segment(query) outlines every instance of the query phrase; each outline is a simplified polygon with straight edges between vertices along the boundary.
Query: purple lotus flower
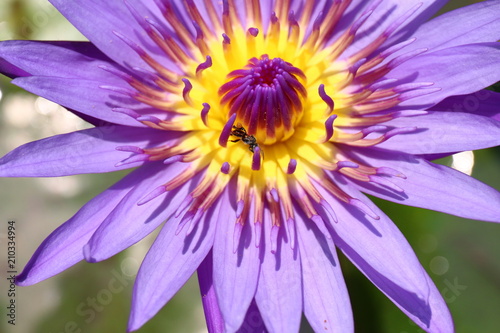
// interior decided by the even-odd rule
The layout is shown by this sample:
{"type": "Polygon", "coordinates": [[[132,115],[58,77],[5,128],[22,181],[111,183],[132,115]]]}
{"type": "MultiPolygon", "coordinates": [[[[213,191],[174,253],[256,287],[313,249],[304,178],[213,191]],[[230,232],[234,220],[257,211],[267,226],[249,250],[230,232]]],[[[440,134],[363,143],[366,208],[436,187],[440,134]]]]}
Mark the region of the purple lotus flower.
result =
{"type": "Polygon", "coordinates": [[[139,270],[134,289],[129,329],[136,330],[157,313],[197,269],[209,331],[214,332],[257,331],[298,332],[302,311],[315,331],[353,332],[352,311],[335,250],[339,249],[396,305],[426,332],[453,332],[453,323],[445,302],[396,225],[362,193],[411,206],[427,208],[467,218],[500,222],[500,192],[458,171],[428,161],[455,152],[491,147],[500,144],[500,95],[483,89],[500,80],[500,1],[487,1],[451,12],[426,22],[447,1],[273,0],[73,1],[51,0],[54,4],[91,42],[55,42],[9,41],[0,43],[0,68],[19,87],[65,106],[96,127],[22,145],[0,160],[1,177],[46,177],[108,172],[136,167],[129,175],[89,202],[44,241],[17,280],[19,285],[30,285],[50,277],[84,259],[91,262],[102,261],[135,244],[166,221],[139,270]],[[462,107],[473,94],[482,94],[473,108],[462,107]],[[258,316],[266,327],[250,326],[258,316]]]}

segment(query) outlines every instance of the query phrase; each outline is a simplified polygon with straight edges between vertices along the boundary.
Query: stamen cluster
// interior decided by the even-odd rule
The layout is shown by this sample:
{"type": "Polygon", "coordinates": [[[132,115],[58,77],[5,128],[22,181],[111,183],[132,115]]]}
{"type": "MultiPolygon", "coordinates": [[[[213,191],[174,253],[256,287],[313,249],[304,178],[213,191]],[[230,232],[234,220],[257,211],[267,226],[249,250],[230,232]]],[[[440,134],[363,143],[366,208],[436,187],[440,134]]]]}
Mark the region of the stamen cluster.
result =
{"type": "Polygon", "coordinates": [[[264,55],[259,58],[252,58],[244,69],[235,70],[226,77],[231,80],[220,87],[219,92],[221,96],[221,105],[228,106],[228,116],[236,114],[236,121],[244,126],[249,134],[256,136],[258,141],[263,144],[269,144],[288,139],[293,133],[294,127],[300,119],[303,111],[302,99],[307,98],[307,91],[299,79],[305,80],[304,72],[279,58],[270,59],[268,55],[264,55]]]}

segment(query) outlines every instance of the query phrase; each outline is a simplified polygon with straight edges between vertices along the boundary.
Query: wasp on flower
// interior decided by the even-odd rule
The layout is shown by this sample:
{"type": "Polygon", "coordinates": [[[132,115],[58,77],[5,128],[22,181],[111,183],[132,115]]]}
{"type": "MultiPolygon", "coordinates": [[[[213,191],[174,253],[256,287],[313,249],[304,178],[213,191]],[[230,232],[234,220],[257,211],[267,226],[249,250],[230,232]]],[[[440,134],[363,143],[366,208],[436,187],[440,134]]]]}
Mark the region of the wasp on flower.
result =
{"type": "Polygon", "coordinates": [[[257,140],[253,135],[249,135],[244,127],[240,125],[239,123],[237,127],[233,125],[233,129],[231,132],[231,136],[235,136],[239,139],[231,140],[229,141],[233,142],[237,142],[241,141],[245,144],[249,146],[249,150],[253,153],[254,153],[255,148],[259,146],[257,142],[257,140]]]}

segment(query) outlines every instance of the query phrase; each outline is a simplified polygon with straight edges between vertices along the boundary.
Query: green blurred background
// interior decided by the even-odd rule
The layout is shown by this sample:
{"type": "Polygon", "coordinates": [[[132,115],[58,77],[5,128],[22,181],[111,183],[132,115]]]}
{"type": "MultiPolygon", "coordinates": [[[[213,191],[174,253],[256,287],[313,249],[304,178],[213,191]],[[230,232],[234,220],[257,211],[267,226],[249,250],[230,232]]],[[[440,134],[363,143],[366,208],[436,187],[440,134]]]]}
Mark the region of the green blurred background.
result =
{"type": "MultiPolygon", "coordinates": [[[[457,332],[500,332],[500,227],[496,224],[466,220],[439,213],[373,200],[396,222],[415,250],[421,262],[447,301],[454,318],[457,332]]],[[[104,332],[125,332],[128,318],[133,280],[138,267],[155,235],[151,235],[147,239],[115,257],[97,264],[81,263],[55,277],[33,286],[17,288],[17,315],[16,326],[7,325],[4,313],[7,299],[5,274],[6,258],[1,256],[0,304],[1,308],[0,331],[21,333],[104,332]]],[[[124,171],[110,174],[86,175],[45,179],[0,179],[0,239],[3,253],[6,246],[6,221],[16,220],[17,270],[21,270],[38,246],[49,233],[73,215],[83,204],[122,177],[124,171]]],[[[9,79],[0,77],[0,156],[26,142],[89,127],[84,122],[53,103],[27,93],[9,84],[9,79]]],[[[0,0],[0,39],[85,40],[46,0],[0,0]]],[[[342,264],[352,301],[357,333],[380,332],[410,333],[423,332],[415,325],[343,257],[342,264]]],[[[194,277],[139,333],[166,332],[206,332],[196,278],[194,277]]],[[[498,189],[500,185],[500,150],[496,148],[479,151],[465,156],[466,166],[471,167],[471,156],[476,158],[472,175],[498,189]]],[[[449,10],[469,4],[474,1],[453,1],[444,9],[449,10]]],[[[300,332],[311,332],[306,322],[300,332]]],[[[450,165],[453,161],[449,158],[441,162],[450,165]]]]}

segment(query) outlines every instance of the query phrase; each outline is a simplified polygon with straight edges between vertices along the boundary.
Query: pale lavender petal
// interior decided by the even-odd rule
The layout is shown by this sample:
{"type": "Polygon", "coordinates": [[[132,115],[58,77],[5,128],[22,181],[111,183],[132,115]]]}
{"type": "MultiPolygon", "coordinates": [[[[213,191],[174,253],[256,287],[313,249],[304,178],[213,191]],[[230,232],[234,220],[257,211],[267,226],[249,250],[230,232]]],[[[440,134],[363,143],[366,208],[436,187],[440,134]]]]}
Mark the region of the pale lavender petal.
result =
{"type": "Polygon", "coordinates": [[[146,256],[139,270],[133,292],[131,313],[128,327],[129,331],[137,330],[160,310],[185,283],[196,270],[208,254],[213,244],[215,231],[218,223],[229,208],[227,194],[223,194],[221,198],[208,210],[190,235],[186,235],[186,230],[176,235],[178,225],[182,219],[182,215],[178,217],[173,217],[166,222],[146,256]]]}
{"type": "Polygon", "coordinates": [[[118,112],[114,112],[112,108],[125,108],[137,110],[148,107],[128,96],[101,88],[103,83],[91,80],[51,77],[31,76],[14,79],[12,83],[34,94],[38,95],[54,102],[68,108],[73,109],[84,114],[110,122],[123,125],[145,127],[141,123],[126,115],[118,112]]]}
{"type": "Polygon", "coordinates": [[[494,42],[500,39],[500,2],[496,1],[483,1],[481,2],[472,4],[441,15],[421,25],[413,35],[406,37],[411,38],[416,38],[415,42],[400,52],[405,52],[422,48],[428,48],[431,52],[460,45],[482,42],[494,42]]]}
{"type": "Polygon", "coordinates": [[[427,95],[410,99],[401,103],[401,107],[406,109],[416,106],[431,106],[450,96],[469,94],[489,86],[500,80],[500,47],[499,43],[480,43],[457,46],[430,53],[425,53],[410,60],[399,66],[387,74],[387,78],[398,79],[400,83],[409,82],[434,82],[433,88],[441,88],[441,90],[427,95]]]}
{"type": "Polygon", "coordinates": [[[431,108],[431,110],[443,111],[464,112],[485,116],[500,121],[500,93],[494,92],[490,90],[481,90],[472,94],[457,96],[452,96],[447,98],[443,101],[431,108]]]}
{"type": "Polygon", "coordinates": [[[349,297],[340,266],[333,240],[326,238],[309,219],[299,215],[297,219],[297,232],[300,250],[303,284],[304,312],[312,328],[317,332],[323,331],[334,332],[354,332],[354,321],[349,297]]]}
{"type": "Polygon", "coordinates": [[[198,268],[197,272],[201,295],[208,331],[210,333],[220,333],[224,332],[224,322],[218,304],[213,284],[213,256],[211,250],[198,268]]]}
{"type": "Polygon", "coordinates": [[[198,183],[199,175],[181,186],[142,205],[138,204],[143,198],[154,190],[177,176],[187,165],[179,162],[166,165],[156,161],[155,166],[148,175],[140,179],[137,184],[123,199],[102,223],[84,248],[85,259],[92,262],[105,260],[139,241],[154,230],[174,213],[188,194],[198,183]]]}
{"type": "Polygon", "coordinates": [[[137,180],[145,176],[151,171],[149,167],[142,167],[130,174],[90,201],[85,205],[70,219],[54,231],[44,240],[26,266],[22,273],[17,276],[17,283],[22,286],[34,284],[57,274],[84,259],[82,248],[88,241],[92,235],[106,217],[127,193],[136,184],[137,180]]]}
{"type": "MultiPolygon", "coordinates": [[[[285,242],[285,230],[281,228],[278,235],[278,244],[276,253],[272,253],[269,244],[261,245],[264,256],[261,267],[259,281],[255,297],[256,302],[266,326],[269,332],[298,332],[300,327],[300,323],[303,306],[302,295],[302,281],[300,264],[299,250],[297,246],[293,249],[291,249],[289,240],[285,242]]],[[[270,225],[264,226],[264,236],[266,241],[271,239],[270,225]]]]}
{"type": "Polygon", "coordinates": [[[116,171],[142,165],[144,161],[122,165],[116,165],[121,161],[129,157],[132,154],[115,149],[120,146],[134,146],[144,148],[163,144],[178,136],[178,134],[146,128],[129,128],[121,126],[105,126],[59,135],[28,143],[15,149],[0,159],[0,177],[50,177],[89,173],[98,173],[116,171]]]}
{"type": "Polygon", "coordinates": [[[116,68],[116,65],[92,44],[88,42],[46,41],[5,41],[0,44],[0,58],[2,58],[11,64],[27,72],[31,76],[48,76],[70,78],[76,78],[99,81],[103,83],[111,84],[122,81],[116,76],[111,75],[98,66],[103,66],[116,68]]]}
{"type": "MultiPolygon", "coordinates": [[[[331,223],[333,241],[358,268],[407,315],[416,323],[426,331],[431,332],[450,333],[454,332],[453,323],[445,302],[416,257],[411,247],[393,222],[375,205],[371,201],[350,185],[345,185],[345,181],[340,177],[335,176],[337,183],[347,194],[364,202],[380,219],[374,220],[367,217],[357,209],[334,198],[328,199],[338,217],[338,223],[331,223]]],[[[322,195],[326,194],[322,189],[322,195]]]]}
{"type": "MultiPolygon", "coordinates": [[[[117,32],[123,35],[136,44],[142,46],[149,54],[158,55],[158,48],[151,40],[144,29],[139,25],[130,11],[122,1],[112,1],[78,0],[71,1],[59,0],[51,0],[50,2],[83,34],[98,48],[109,57],[121,65],[135,67],[150,68],[145,62],[114,33],[117,32]]],[[[143,3],[136,1],[130,1],[142,17],[148,17],[157,22],[163,22],[159,18],[159,9],[154,13],[149,10],[157,7],[149,5],[149,9],[144,7],[143,3]]],[[[158,59],[164,66],[176,69],[176,66],[165,57],[158,57],[158,59]]],[[[149,3],[153,2],[148,0],[149,3]]]]}
{"type": "MultiPolygon", "coordinates": [[[[374,205],[360,194],[353,197],[361,200],[380,216],[380,220],[375,220],[368,217],[356,207],[341,202],[322,187],[318,186],[319,192],[332,207],[339,219],[338,223],[330,223],[340,239],[351,248],[375,270],[401,288],[414,293],[421,299],[426,299],[429,292],[429,288],[424,277],[424,271],[420,264],[411,247],[392,221],[381,212],[373,210],[374,205]]],[[[356,190],[343,185],[342,189],[348,194],[352,192],[358,194],[356,190]]],[[[344,180],[335,178],[337,184],[341,186],[340,182],[345,182],[344,180]]],[[[336,246],[342,247],[336,242],[336,246]]],[[[324,218],[329,219],[326,215],[324,218]]]]}
{"type": "MultiPolygon", "coordinates": [[[[233,241],[236,226],[235,222],[236,218],[235,214],[236,208],[233,202],[234,207],[225,209],[223,216],[218,222],[213,251],[214,265],[214,285],[220,309],[222,313],[225,323],[225,330],[228,332],[235,332],[242,324],[249,306],[255,294],[260,270],[260,266],[259,249],[256,247],[254,238],[253,223],[246,223],[243,227],[241,233],[241,238],[233,241]],[[236,253],[232,250],[234,242],[238,242],[236,253]]],[[[229,197],[234,197],[234,194],[229,197]]]]}
{"type": "Polygon", "coordinates": [[[405,193],[397,193],[371,183],[353,182],[356,186],[364,192],[388,200],[407,205],[430,209],[466,218],[495,222],[500,222],[500,192],[489,186],[463,173],[448,167],[432,163],[420,157],[387,150],[366,149],[362,150],[351,149],[352,156],[368,165],[379,167],[388,167],[398,171],[407,178],[391,177],[390,181],[403,189],[405,193]]]}
{"type": "Polygon", "coordinates": [[[397,135],[382,143],[376,147],[400,151],[411,154],[433,154],[454,152],[481,149],[500,145],[500,122],[493,119],[473,114],[458,112],[447,112],[429,111],[428,114],[415,117],[401,117],[384,123],[385,126],[394,127],[417,127],[417,131],[409,133],[397,135]]]}

